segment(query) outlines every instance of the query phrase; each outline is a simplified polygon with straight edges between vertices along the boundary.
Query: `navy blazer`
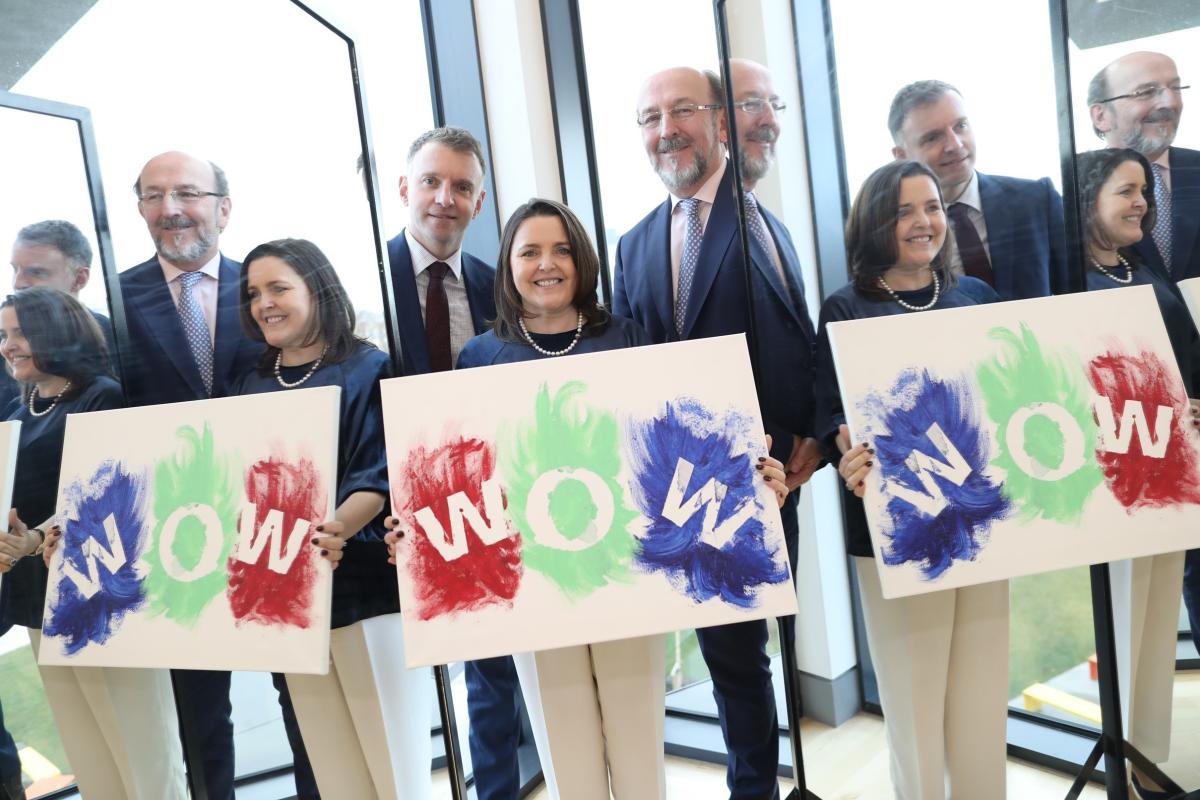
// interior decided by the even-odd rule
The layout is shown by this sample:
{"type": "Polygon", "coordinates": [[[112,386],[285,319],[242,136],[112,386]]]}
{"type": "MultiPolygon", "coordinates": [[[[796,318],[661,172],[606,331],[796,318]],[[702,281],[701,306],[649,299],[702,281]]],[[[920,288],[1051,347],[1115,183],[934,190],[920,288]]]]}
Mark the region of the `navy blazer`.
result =
{"type": "Polygon", "coordinates": [[[1172,147],[1168,149],[1171,184],[1172,216],[1172,267],[1169,275],[1152,237],[1148,235],[1134,246],[1135,251],[1141,256],[1144,262],[1160,274],[1176,281],[1200,276],[1200,151],[1182,148],[1172,147]]]}
{"type": "MultiPolygon", "coordinates": [[[[175,304],[158,259],[155,257],[119,275],[132,354],[122,353],[122,377],[129,403],[134,406],[204,399],[209,397],[193,357],[175,304]]],[[[253,366],[263,346],[248,339],[242,331],[239,318],[239,296],[240,264],[221,255],[219,270],[212,397],[225,396],[231,382],[253,366]]]]}
{"type": "Polygon", "coordinates": [[[993,271],[994,288],[1003,301],[1045,296],[1070,290],[1066,253],[1066,242],[1062,198],[1047,177],[1036,181],[1004,176],[992,176],[977,172],[982,209],[987,230],[988,248],[993,271]]]}
{"type": "MultiPolygon", "coordinates": [[[[682,335],[676,332],[673,316],[670,240],[671,203],[668,199],[620,239],[616,256],[612,310],[615,315],[628,317],[639,323],[655,343],[743,333],[749,329],[744,269],[736,216],[732,169],[727,166],[715,198],[703,237],[682,335]]],[[[792,451],[792,435],[813,436],[813,380],[815,332],[805,301],[798,256],[786,227],[766,209],[761,209],[791,286],[785,287],[769,257],[751,236],[752,282],[761,355],[758,393],[767,433],[773,435],[772,455],[785,462],[792,451]]]]}
{"type": "MultiPolygon", "coordinates": [[[[404,233],[402,232],[388,242],[388,253],[391,271],[396,311],[400,328],[404,375],[422,374],[430,372],[429,356],[420,301],[417,291],[411,256],[404,233]]],[[[495,268],[464,251],[461,255],[462,274],[467,294],[475,335],[482,334],[496,317],[494,294],[495,268]]]]}

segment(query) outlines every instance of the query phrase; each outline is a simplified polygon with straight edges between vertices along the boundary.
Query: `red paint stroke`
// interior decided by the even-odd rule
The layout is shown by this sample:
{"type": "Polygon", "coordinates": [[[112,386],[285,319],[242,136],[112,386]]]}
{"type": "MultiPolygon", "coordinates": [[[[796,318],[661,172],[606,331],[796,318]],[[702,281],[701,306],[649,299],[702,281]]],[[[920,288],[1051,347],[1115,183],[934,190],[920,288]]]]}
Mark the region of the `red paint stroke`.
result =
{"type": "Polygon", "coordinates": [[[1126,401],[1140,400],[1148,417],[1151,432],[1157,406],[1167,406],[1175,409],[1164,458],[1143,455],[1140,435],[1132,434],[1128,452],[1123,454],[1097,450],[1097,457],[1111,492],[1130,513],[1139,508],[1158,508],[1187,503],[1200,505],[1200,464],[1186,428],[1191,419],[1185,391],[1169,365],[1152,351],[1130,354],[1110,351],[1092,360],[1089,365],[1089,379],[1096,392],[1110,400],[1118,426],[1126,401]]]}
{"type": "Polygon", "coordinates": [[[489,523],[481,494],[481,484],[493,476],[496,460],[494,446],[477,439],[460,438],[428,450],[422,447],[412,451],[394,483],[393,505],[409,538],[407,567],[418,605],[415,610],[419,619],[427,620],[449,613],[477,610],[490,605],[510,605],[518,590],[523,570],[520,533],[513,531],[510,537],[487,546],[469,525],[465,526],[467,553],[448,562],[433,545],[415,517],[416,512],[427,507],[433,512],[448,537],[452,527],[446,497],[461,491],[489,523]]]}
{"type": "MultiPolygon", "coordinates": [[[[231,555],[228,562],[229,580],[228,597],[233,615],[239,623],[250,621],[271,625],[282,625],[308,628],[312,623],[312,607],[313,592],[318,575],[317,556],[307,533],[286,573],[281,574],[269,568],[268,549],[280,546],[271,541],[255,563],[246,563],[231,555]]],[[[259,529],[271,509],[283,511],[283,541],[290,537],[297,520],[308,520],[313,526],[323,521],[327,506],[327,499],[319,472],[311,461],[304,458],[292,463],[283,456],[273,455],[252,465],[246,472],[245,485],[247,501],[256,505],[255,530],[259,529]]]]}

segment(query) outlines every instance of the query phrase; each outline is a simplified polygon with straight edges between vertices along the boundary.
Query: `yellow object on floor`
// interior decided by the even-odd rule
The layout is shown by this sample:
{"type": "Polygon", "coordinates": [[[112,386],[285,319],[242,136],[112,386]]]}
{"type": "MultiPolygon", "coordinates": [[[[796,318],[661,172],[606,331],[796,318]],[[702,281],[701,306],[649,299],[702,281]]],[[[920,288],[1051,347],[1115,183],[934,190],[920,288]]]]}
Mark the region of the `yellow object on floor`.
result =
{"type": "Polygon", "coordinates": [[[23,772],[35,782],[61,775],[61,770],[34,748],[27,746],[19,750],[18,754],[23,772]]]}
{"type": "Polygon", "coordinates": [[[1041,710],[1043,706],[1050,706],[1056,709],[1095,723],[1099,725],[1101,721],[1101,710],[1099,705],[1045,684],[1035,683],[1026,688],[1022,694],[1023,703],[1026,710],[1036,712],[1041,710]]]}

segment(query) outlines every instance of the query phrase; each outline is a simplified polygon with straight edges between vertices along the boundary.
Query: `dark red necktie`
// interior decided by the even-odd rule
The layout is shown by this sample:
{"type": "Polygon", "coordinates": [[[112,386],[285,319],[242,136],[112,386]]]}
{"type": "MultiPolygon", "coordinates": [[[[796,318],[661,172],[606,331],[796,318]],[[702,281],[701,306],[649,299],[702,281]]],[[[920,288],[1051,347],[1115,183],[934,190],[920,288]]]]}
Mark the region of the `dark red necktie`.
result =
{"type": "Polygon", "coordinates": [[[994,283],[992,267],[977,230],[969,216],[967,206],[962,203],[952,203],[948,210],[961,260],[964,274],[983,280],[990,285],[994,283]]]}
{"type": "Polygon", "coordinates": [[[426,270],[429,279],[426,293],[425,312],[425,328],[431,368],[433,372],[447,371],[452,368],[449,311],[444,279],[449,267],[446,263],[438,261],[430,265],[426,270]]]}

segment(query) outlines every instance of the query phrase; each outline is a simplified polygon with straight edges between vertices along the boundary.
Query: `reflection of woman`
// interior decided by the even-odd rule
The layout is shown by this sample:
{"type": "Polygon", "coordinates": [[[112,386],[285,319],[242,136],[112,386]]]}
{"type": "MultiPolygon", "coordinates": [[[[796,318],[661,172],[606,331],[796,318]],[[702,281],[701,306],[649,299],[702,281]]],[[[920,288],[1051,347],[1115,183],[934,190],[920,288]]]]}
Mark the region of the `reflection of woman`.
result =
{"type": "Polygon", "coordinates": [[[387,492],[379,380],[390,376],[390,357],[353,334],[356,314],[328,258],[309,241],[286,239],[259,245],[245,257],[241,274],[241,319],[247,335],[267,345],[256,368],[236,382],[235,395],[324,386],[341,386],[335,515],[320,525],[312,543],[334,566],[330,670],[326,676],[289,674],[286,679],[299,727],[322,796],[335,798],[419,798],[429,796],[431,759],[428,710],[432,702],[428,670],[405,671],[395,574],[384,567],[381,515],[387,492]]]}
{"type": "Polygon", "coordinates": [[[875,171],[864,183],[854,203],[847,229],[847,249],[852,268],[852,282],[827,298],[821,312],[817,349],[817,429],[831,461],[840,459],[838,471],[852,495],[846,501],[847,550],[855,559],[869,646],[876,671],[890,754],[890,768],[895,795],[906,800],[943,800],[948,795],[983,800],[1005,798],[1005,736],[1007,695],[1008,583],[1000,582],[884,600],[861,497],[875,455],[870,443],[850,444],[827,331],[830,322],[975,305],[980,297],[999,299],[980,280],[954,277],[943,258],[947,230],[944,206],[934,173],[914,161],[896,161],[875,171]]]}
{"type": "MultiPolygon", "coordinates": [[[[1141,265],[1132,246],[1153,230],[1155,214],[1152,170],[1146,158],[1132,149],[1105,149],[1077,155],[1080,207],[1084,209],[1088,291],[1147,285],[1153,288],[1189,398],[1193,396],[1191,353],[1195,335],[1190,315],[1174,283],[1159,276],[1153,269],[1141,265]]],[[[1184,553],[1178,552],[1112,563],[1111,569],[1118,648],[1118,673],[1129,741],[1154,763],[1166,762],[1169,752],[1179,593],[1184,567],[1184,553]]],[[[1138,794],[1144,798],[1167,797],[1134,765],[1130,774],[1138,794]]]]}
{"type": "MultiPolygon", "coordinates": [[[[9,534],[0,534],[0,621],[28,627],[34,651],[38,650],[48,571],[40,555],[42,547],[58,541],[58,528],[49,524],[55,510],[67,414],[117,408],[123,404],[120,386],[110,377],[104,337],[91,313],[65,292],[36,286],[9,296],[0,306],[0,350],[22,391],[7,409],[6,419],[21,423],[9,534]]],[[[46,695],[81,794],[86,797],[185,798],[185,779],[168,673],[163,670],[45,667],[41,671],[46,695]]]]}

